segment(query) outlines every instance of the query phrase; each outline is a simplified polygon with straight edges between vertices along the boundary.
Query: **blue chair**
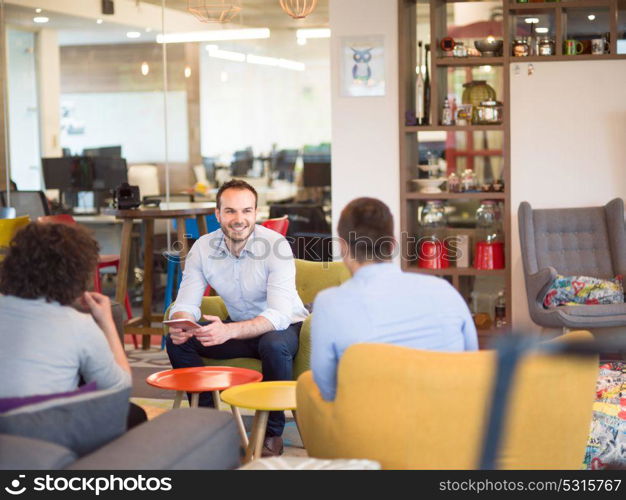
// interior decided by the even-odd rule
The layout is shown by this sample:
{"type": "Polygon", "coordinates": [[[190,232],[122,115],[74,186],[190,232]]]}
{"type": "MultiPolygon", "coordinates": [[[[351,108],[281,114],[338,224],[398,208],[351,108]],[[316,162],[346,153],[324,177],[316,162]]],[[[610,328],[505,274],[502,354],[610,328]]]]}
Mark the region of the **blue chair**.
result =
{"type": "Polygon", "coordinates": [[[0,207],[0,219],[12,219],[16,218],[16,212],[15,208],[11,207],[0,207]]]}
{"type": "MultiPolygon", "coordinates": [[[[180,264],[180,255],[177,251],[165,252],[165,257],[167,261],[167,277],[164,304],[164,311],[167,311],[173,300],[173,296],[178,289],[182,278],[182,270],[180,264]]],[[[196,218],[189,218],[185,220],[185,227],[186,235],[191,239],[198,239],[200,236],[196,218]]],[[[205,216],[208,233],[212,232],[220,228],[219,222],[214,214],[205,216]]],[[[161,349],[165,349],[165,337],[162,338],[161,349]]],[[[173,223],[175,231],[178,228],[174,219],[173,223]]]]}

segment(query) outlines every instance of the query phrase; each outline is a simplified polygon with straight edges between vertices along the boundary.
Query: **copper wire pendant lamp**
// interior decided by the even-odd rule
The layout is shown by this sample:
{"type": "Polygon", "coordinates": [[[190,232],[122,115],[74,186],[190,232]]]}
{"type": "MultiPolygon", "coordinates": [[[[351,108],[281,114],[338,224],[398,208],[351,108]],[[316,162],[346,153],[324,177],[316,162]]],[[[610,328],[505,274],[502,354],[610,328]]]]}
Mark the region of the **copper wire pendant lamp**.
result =
{"type": "Polygon", "coordinates": [[[282,9],[288,14],[295,19],[300,19],[304,18],[313,12],[317,6],[318,0],[280,0],[280,4],[282,9]]]}
{"type": "Polygon", "coordinates": [[[225,23],[231,21],[242,9],[240,0],[188,0],[188,6],[187,10],[202,22],[211,23],[225,23]]]}

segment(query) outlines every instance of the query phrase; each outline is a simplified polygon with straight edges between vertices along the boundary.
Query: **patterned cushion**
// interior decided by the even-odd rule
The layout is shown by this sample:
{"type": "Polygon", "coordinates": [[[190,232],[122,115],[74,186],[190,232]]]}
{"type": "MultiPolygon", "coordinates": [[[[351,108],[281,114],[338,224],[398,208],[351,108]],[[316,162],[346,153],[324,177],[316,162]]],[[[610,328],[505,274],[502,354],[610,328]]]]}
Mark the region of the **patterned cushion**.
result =
{"type": "Polygon", "coordinates": [[[544,298],[543,305],[546,309],[560,306],[610,304],[624,303],[624,293],[621,275],[611,280],[606,280],[584,276],[566,276],[558,275],[548,290],[544,298]]]}

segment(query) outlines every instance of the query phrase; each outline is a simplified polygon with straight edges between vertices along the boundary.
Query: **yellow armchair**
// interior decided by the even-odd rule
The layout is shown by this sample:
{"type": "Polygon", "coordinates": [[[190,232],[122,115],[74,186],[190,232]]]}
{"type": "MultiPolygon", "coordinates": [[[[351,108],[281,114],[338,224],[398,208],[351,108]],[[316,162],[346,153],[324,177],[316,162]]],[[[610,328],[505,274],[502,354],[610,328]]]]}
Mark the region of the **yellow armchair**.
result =
{"type": "MultiPolygon", "coordinates": [[[[347,349],[339,364],[337,396],[334,402],[323,401],[310,370],[299,377],[297,387],[297,404],[299,428],[309,456],[320,458],[358,458],[376,460],[386,469],[474,469],[478,467],[496,367],[495,351],[452,353],[424,351],[383,344],[357,344],[347,349]]],[[[512,389],[511,405],[504,428],[502,447],[497,466],[504,469],[579,469],[583,461],[592,413],[598,367],[597,359],[531,355],[520,364],[512,389]]],[[[589,332],[573,332],[560,337],[561,341],[593,338],[589,332]]]]}
{"type": "MultiPolygon", "coordinates": [[[[339,285],[350,278],[350,273],[342,262],[313,262],[296,259],[296,286],[298,293],[304,304],[308,304],[313,302],[318,292],[327,288],[339,285]]],[[[311,315],[303,323],[299,339],[299,348],[295,358],[293,370],[295,379],[310,368],[310,356],[311,348],[310,339],[311,315]]],[[[252,358],[212,359],[202,358],[206,366],[230,366],[253,369],[261,372],[261,360],[252,358]]],[[[224,319],[229,315],[221,297],[203,297],[201,305],[201,314],[213,315],[224,319]]],[[[169,307],[165,314],[165,319],[169,314],[169,307]]],[[[167,327],[164,327],[164,333],[167,334],[167,327]]]]}

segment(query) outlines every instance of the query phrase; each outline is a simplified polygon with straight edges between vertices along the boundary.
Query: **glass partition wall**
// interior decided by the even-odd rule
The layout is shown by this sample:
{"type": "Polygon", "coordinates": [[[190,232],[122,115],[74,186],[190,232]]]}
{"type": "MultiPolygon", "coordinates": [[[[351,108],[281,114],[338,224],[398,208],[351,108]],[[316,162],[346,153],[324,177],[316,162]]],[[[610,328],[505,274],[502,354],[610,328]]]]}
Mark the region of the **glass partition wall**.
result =
{"type": "MultiPolygon", "coordinates": [[[[111,191],[120,183],[119,175],[106,176],[102,193],[66,191],[60,186],[71,177],[71,172],[62,179],[47,176],[55,160],[74,170],[93,157],[125,159],[130,184],[139,185],[141,197],[155,197],[164,202],[213,201],[218,186],[233,176],[244,177],[259,190],[260,218],[271,217],[271,205],[286,200],[313,200],[325,209],[330,206],[330,175],[304,175],[308,164],[325,174],[330,171],[330,65],[327,2],[321,1],[316,13],[297,23],[281,11],[277,1],[248,0],[241,15],[227,25],[202,23],[186,10],[186,0],[115,0],[113,13],[104,13],[100,1],[0,0],[0,38],[3,42],[0,63],[0,166],[1,191],[20,190],[44,190],[56,213],[69,211],[94,231],[104,254],[120,253],[120,227],[87,220],[113,201],[111,191]],[[305,32],[299,30],[308,27],[321,29],[305,32]]],[[[141,303],[142,253],[138,247],[132,253],[129,286],[134,307],[141,303]]],[[[176,232],[170,222],[156,222],[154,247],[160,251],[176,249],[176,232]]],[[[165,287],[165,259],[160,258],[161,273],[156,287],[165,287]]],[[[103,280],[105,294],[114,290],[115,279],[103,280]]],[[[323,213],[330,224],[330,209],[323,213]]]]}

